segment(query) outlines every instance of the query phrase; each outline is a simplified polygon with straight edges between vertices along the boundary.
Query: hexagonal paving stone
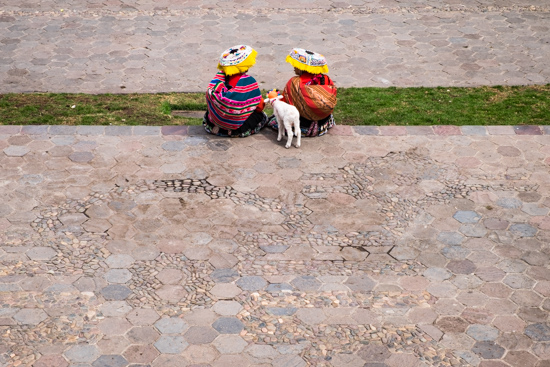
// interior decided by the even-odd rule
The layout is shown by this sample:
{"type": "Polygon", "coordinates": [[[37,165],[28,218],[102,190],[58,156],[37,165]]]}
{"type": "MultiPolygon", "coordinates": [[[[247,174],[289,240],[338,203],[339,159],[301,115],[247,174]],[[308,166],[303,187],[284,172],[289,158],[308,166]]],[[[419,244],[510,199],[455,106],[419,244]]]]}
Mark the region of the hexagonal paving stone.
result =
{"type": "Polygon", "coordinates": [[[135,260],[132,256],[125,254],[113,254],[108,257],[105,261],[107,264],[111,269],[126,268],[130,267],[134,262],[135,260]]]}
{"type": "Polygon", "coordinates": [[[460,245],[464,240],[465,239],[463,235],[459,233],[455,232],[442,232],[438,234],[437,239],[439,241],[446,245],[453,246],[460,245]]]}
{"type": "Polygon", "coordinates": [[[3,150],[4,154],[9,157],[22,157],[26,155],[26,154],[30,152],[30,148],[25,146],[15,146],[13,145],[8,147],[3,150]]]}
{"type": "Polygon", "coordinates": [[[474,273],[477,268],[475,264],[471,261],[466,259],[467,260],[453,260],[448,263],[446,267],[455,274],[463,274],[465,275],[474,273]]]}
{"type": "Polygon", "coordinates": [[[491,326],[485,325],[474,324],[469,326],[465,332],[474,339],[478,341],[495,341],[499,335],[499,331],[491,326]]]}
{"type": "Polygon", "coordinates": [[[296,289],[297,289],[301,291],[316,291],[320,288],[321,284],[321,283],[316,277],[312,276],[299,276],[295,278],[290,282],[296,289]]]}
{"type": "Polygon", "coordinates": [[[134,344],[149,344],[155,342],[159,338],[160,334],[156,329],[151,326],[139,326],[131,328],[126,334],[126,338],[134,344]]]}
{"type": "Polygon", "coordinates": [[[242,291],[241,289],[234,284],[229,284],[225,283],[227,284],[216,284],[210,291],[212,294],[220,299],[231,299],[239,295],[242,291]]]}
{"type": "Polygon", "coordinates": [[[36,367],[67,367],[68,363],[65,358],[61,355],[57,354],[51,354],[47,355],[43,355],[31,366],[36,367]]]}
{"type": "Polygon", "coordinates": [[[467,258],[471,253],[471,249],[465,248],[461,246],[449,246],[442,249],[441,252],[446,258],[454,260],[463,260],[467,258]]]}
{"type": "Polygon", "coordinates": [[[296,316],[303,322],[310,325],[314,325],[324,323],[326,316],[322,309],[316,308],[301,308],[296,311],[296,316]]]}
{"type": "Polygon", "coordinates": [[[48,316],[42,309],[32,308],[23,308],[12,317],[17,321],[22,324],[29,325],[36,325],[48,318],[48,316]]]}
{"type": "Polygon", "coordinates": [[[220,353],[225,354],[236,354],[241,353],[248,344],[247,342],[237,335],[226,334],[222,334],[217,337],[212,343],[220,353]]]}
{"type": "Polygon", "coordinates": [[[492,341],[477,341],[472,348],[473,352],[485,359],[498,359],[502,357],[506,350],[499,345],[492,341]]]}
{"type": "Polygon", "coordinates": [[[488,218],[483,221],[484,226],[488,229],[493,230],[503,230],[507,229],[509,225],[509,221],[499,218],[488,218]]]}
{"type": "Polygon", "coordinates": [[[163,335],[155,342],[155,346],[161,353],[172,354],[178,354],[183,352],[189,345],[184,339],[184,337],[180,335],[163,335]]]}
{"type": "Polygon", "coordinates": [[[104,319],[99,322],[98,327],[102,333],[109,336],[118,335],[124,335],[127,331],[131,329],[132,325],[124,318],[120,317],[109,317],[104,319]]]}
{"type": "Polygon", "coordinates": [[[43,182],[44,179],[42,175],[34,174],[25,174],[20,178],[18,182],[21,184],[26,185],[24,184],[32,185],[36,185],[42,182],[43,182]]]}
{"type": "Polygon", "coordinates": [[[479,224],[465,224],[461,226],[460,225],[459,232],[468,237],[480,238],[483,237],[487,234],[487,230],[486,229],[483,225],[479,224]]]}
{"type": "Polygon", "coordinates": [[[230,317],[221,317],[215,321],[211,326],[221,334],[238,334],[244,329],[244,325],[238,318],[230,317]]]}
{"type": "Polygon", "coordinates": [[[500,330],[504,332],[523,332],[526,325],[526,323],[518,317],[514,315],[510,315],[508,316],[498,316],[493,320],[492,324],[500,330]]]}
{"type": "Polygon", "coordinates": [[[461,289],[473,289],[477,288],[483,284],[483,281],[476,276],[475,275],[471,275],[459,274],[454,277],[451,281],[455,286],[461,289]]]}
{"type": "Polygon", "coordinates": [[[297,309],[298,308],[292,307],[268,307],[266,310],[268,314],[276,316],[291,316],[296,313],[297,309]]]}
{"type": "Polygon", "coordinates": [[[397,260],[401,261],[410,260],[416,259],[417,257],[420,253],[420,251],[414,248],[405,246],[395,246],[388,254],[397,260]]]}
{"type": "Polygon", "coordinates": [[[510,366],[536,366],[538,359],[532,354],[526,351],[508,351],[504,359],[510,366]]]}
{"type": "Polygon", "coordinates": [[[532,324],[526,327],[525,330],[525,334],[535,341],[543,341],[545,342],[550,341],[550,325],[547,323],[538,323],[536,324],[532,324]]]}
{"type": "Polygon", "coordinates": [[[106,300],[123,300],[127,298],[132,292],[128,287],[122,285],[116,284],[112,284],[114,285],[109,285],[105,287],[101,290],[101,293],[106,300]]]}
{"type": "Polygon", "coordinates": [[[132,277],[132,273],[127,269],[112,269],[105,273],[104,276],[105,280],[110,283],[124,284],[125,283],[129,281],[132,277]]]}
{"type": "Polygon", "coordinates": [[[343,283],[353,291],[358,292],[369,292],[373,290],[377,283],[368,276],[365,275],[361,276],[351,276],[343,283]]]}
{"type": "Polygon", "coordinates": [[[213,311],[209,309],[195,309],[190,312],[185,314],[184,319],[189,325],[198,326],[209,326],[220,316],[213,311]]]}
{"type": "Polygon", "coordinates": [[[266,289],[266,291],[270,293],[288,293],[293,291],[293,287],[289,284],[285,283],[271,283],[266,289]]]}
{"type": "Polygon", "coordinates": [[[166,284],[157,289],[155,292],[161,299],[172,302],[178,302],[188,294],[186,290],[185,290],[183,286],[177,285],[166,284]]]}
{"type": "Polygon", "coordinates": [[[112,226],[110,222],[104,219],[89,219],[89,220],[82,224],[83,228],[88,232],[97,233],[103,233],[110,229],[112,226]]]}
{"type": "Polygon", "coordinates": [[[211,327],[207,326],[193,326],[183,335],[189,344],[208,344],[212,342],[219,334],[216,330],[211,327]]]}
{"type": "Polygon", "coordinates": [[[100,309],[101,313],[105,316],[110,317],[115,317],[124,316],[133,309],[126,301],[108,301],[101,304],[100,309]]]}
{"type": "Polygon", "coordinates": [[[300,357],[297,355],[284,355],[275,359],[272,364],[273,367],[304,367],[307,365],[305,361],[300,357]]]}
{"type": "Polygon", "coordinates": [[[50,260],[56,256],[57,256],[57,252],[51,248],[49,247],[34,247],[32,248],[26,252],[26,255],[32,260],[40,261],[45,260],[50,260]]]}
{"type": "Polygon", "coordinates": [[[124,351],[123,355],[130,363],[147,364],[151,363],[153,361],[158,357],[159,353],[156,348],[151,345],[131,345],[124,351]]]}
{"type": "Polygon", "coordinates": [[[514,289],[530,289],[535,285],[535,281],[528,277],[524,275],[520,274],[509,274],[501,281],[505,284],[509,286],[514,289]]]}
{"type": "Polygon", "coordinates": [[[238,272],[232,269],[215,269],[210,275],[214,282],[219,283],[230,283],[236,280],[239,276],[238,272]]]}
{"type": "Polygon", "coordinates": [[[452,217],[461,223],[478,223],[481,219],[481,215],[473,211],[457,211],[452,217]]]}
{"type": "Polygon", "coordinates": [[[238,258],[231,254],[217,252],[210,256],[208,260],[216,269],[224,269],[231,268],[236,265],[239,261],[238,258]]]}
{"type": "Polygon", "coordinates": [[[156,276],[156,278],[160,280],[163,284],[176,284],[180,282],[184,277],[184,273],[180,270],[179,269],[165,268],[167,269],[162,269],[156,276]]]}
{"type": "Polygon", "coordinates": [[[94,345],[76,345],[69,348],[64,354],[67,359],[71,362],[76,363],[91,363],[100,357],[99,349],[94,345]]]}
{"type": "Polygon", "coordinates": [[[267,281],[263,278],[258,276],[244,276],[246,277],[242,277],[236,281],[236,285],[240,288],[247,291],[256,291],[264,289],[267,285],[267,281]]]}
{"type": "Polygon", "coordinates": [[[241,304],[235,301],[217,301],[212,308],[212,310],[219,314],[223,316],[233,316],[238,314],[242,309],[243,308],[241,304]]]}
{"type": "Polygon", "coordinates": [[[448,269],[432,267],[425,270],[423,274],[424,276],[425,277],[432,281],[437,282],[441,282],[450,278],[451,278],[452,274],[448,269]]]}
{"type": "Polygon", "coordinates": [[[140,309],[134,309],[127,314],[126,318],[134,325],[150,325],[156,322],[160,318],[158,314],[155,310],[146,308],[142,308],[140,309]]]}
{"type": "Polygon", "coordinates": [[[371,345],[366,345],[360,348],[360,349],[357,353],[357,355],[367,362],[383,362],[392,355],[391,353],[385,345],[381,345],[369,344],[371,345]]]}
{"type": "Polygon", "coordinates": [[[176,317],[164,317],[157,321],[154,325],[161,333],[166,334],[180,334],[186,331],[189,327],[185,321],[180,318],[176,317]]]}
{"type": "Polygon", "coordinates": [[[547,216],[550,211],[550,209],[538,204],[534,203],[524,203],[522,207],[522,211],[530,215],[535,216],[547,216]]]}
{"type": "Polygon", "coordinates": [[[509,231],[513,234],[521,238],[524,237],[533,237],[537,234],[537,229],[532,226],[528,224],[514,224],[510,226],[509,231]]]}
{"type": "Polygon", "coordinates": [[[84,151],[80,151],[78,152],[74,152],[68,155],[68,158],[72,161],[78,163],[86,163],[92,161],[95,157],[93,153],[84,151]]]}
{"type": "Polygon", "coordinates": [[[128,361],[122,356],[120,355],[101,355],[97,360],[92,363],[92,367],[124,367],[128,365],[128,361]]]}
{"type": "Polygon", "coordinates": [[[498,200],[497,200],[496,204],[504,208],[511,209],[516,209],[521,208],[522,204],[521,200],[514,198],[502,198],[498,200]]]}
{"type": "Polygon", "coordinates": [[[191,345],[184,351],[183,356],[185,360],[192,361],[198,367],[207,366],[211,366],[211,364],[219,355],[216,349],[211,345],[206,345],[191,345]]]}

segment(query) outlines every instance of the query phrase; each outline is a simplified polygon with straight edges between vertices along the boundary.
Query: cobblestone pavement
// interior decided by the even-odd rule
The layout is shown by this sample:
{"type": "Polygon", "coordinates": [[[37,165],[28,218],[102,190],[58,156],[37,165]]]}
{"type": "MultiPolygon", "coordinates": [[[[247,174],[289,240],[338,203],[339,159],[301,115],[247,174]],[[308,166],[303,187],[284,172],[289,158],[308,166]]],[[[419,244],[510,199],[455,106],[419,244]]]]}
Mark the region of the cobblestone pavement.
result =
{"type": "Polygon", "coordinates": [[[47,367],[189,366],[290,367],[312,366],[403,367],[452,366],[507,367],[548,367],[550,363],[550,214],[550,129],[546,127],[358,127],[336,126],[324,137],[304,140],[301,148],[284,149],[270,129],[244,139],[221,139],[208,136],[197,127],[0,126],[0,293],[0,365],[47,367]]]}
{"type": "Polygon", "coordinates": [[[202,91],[216,71],[217,58],[224,49],[239,43],[251,44],[259,53],[258,62],[251,72],[265,89],[282,88],[292,74],[292,68],[283,60],[292,47],[310,48],[327,56],[333,78],[340,87],[389,86],[459,86],[545,84],[550,82],[550,8],[548,0],[445,0],[375,0],[371,1],[293,0],[188,1],[148,0],[139,1],[101,0],[50,0],[40,1],[0,0],[0,93],[37,91],[101,93],[202,91]]]}

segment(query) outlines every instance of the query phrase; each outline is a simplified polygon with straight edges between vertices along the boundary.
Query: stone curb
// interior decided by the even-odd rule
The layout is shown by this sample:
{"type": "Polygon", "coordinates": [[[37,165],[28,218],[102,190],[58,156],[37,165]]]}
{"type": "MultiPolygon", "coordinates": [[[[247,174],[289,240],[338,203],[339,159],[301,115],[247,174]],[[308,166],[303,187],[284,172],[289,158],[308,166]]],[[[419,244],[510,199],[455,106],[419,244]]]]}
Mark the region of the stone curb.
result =
{"type": "MultiPolygon", "coordinates": [[[[337,125],[329,131],[329,135],[344,136],[364,135],[371,136],[404,136],[423,135],[446,136],[456,135],[473,136],[502,135],[550,135],[550,125],[539,126],[535,125],[503,126],[463,126],[447,125],[425,126],[359,126],[337,125]]],[[[0,125],[0,135],[14,135],[18,134],[29,135],[52,135],[117,136],[191,136],[204,134],[203,126],[86,126],[36,125],[0,125]]]]}

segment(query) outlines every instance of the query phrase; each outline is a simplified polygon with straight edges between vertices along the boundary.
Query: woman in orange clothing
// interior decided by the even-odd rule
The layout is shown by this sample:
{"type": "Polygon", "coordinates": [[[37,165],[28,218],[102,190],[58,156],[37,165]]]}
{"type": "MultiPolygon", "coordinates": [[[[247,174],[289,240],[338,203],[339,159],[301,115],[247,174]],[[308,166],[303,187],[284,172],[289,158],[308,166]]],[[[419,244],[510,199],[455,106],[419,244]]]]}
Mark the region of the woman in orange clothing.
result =
{"type": "MultiPolygon", "coordinates": [[[[294,68],[296,76],[291,78],[287,83],[283,92],[284,100],[290,104],[294,105],[300,113],[300,125],[303,136],[320,136],[325,134],[329,129],[335,125],[334,119],[332,114],[337,101],[337,89],[332,80],[326,75],[328,68],[326,60],[323,55],[310,51],[298,48],[294,48],[286,58],[286,62],[290,63],[294,68]]],[[[275,117],[271,116],[268,123],[273,129],[278,129],[278,123],[275,117]]]]}

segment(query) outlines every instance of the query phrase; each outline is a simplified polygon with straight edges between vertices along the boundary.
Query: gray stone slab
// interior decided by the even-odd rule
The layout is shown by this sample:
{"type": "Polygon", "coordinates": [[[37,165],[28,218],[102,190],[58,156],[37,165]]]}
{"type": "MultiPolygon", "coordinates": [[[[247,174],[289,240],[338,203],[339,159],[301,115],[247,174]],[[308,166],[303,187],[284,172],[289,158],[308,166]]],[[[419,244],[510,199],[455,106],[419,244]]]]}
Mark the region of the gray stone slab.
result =
{"type": "Polygon", "coordinates": [[[103,126],[93,126],[79,125],[81,126],[77,126],[77,134],[81,135],[92,136],[96,136],[103,135],[105,132],[105,127],[103,126]]]}
{"type": "Polygon", "coordinates": [[[105,135],[108,136],[127,136],[132,135],[132,131],[133,127],[131,126],[106,126],[105,129],[105,135]]]}
{"type": "Polygon", "coordinates": [[[161,127],[157,126],[134,126],[133,130],[133,134],[135,135],[146,136],[159,136],[161,133],[161,127]]]}
{"type": "Polygon", "coordinates": [[[221,334],[238,334],[244,329],[244,325],[238,318],[232,317],[221,317],[215,321],[211,326],[221,334]]]}
{"type": "Polygon", "coordinates": [[[482,136],[487,135],[487,130],[485,126],[461,126],[461,130],[463,135],[467,135],[482,136]]]}
{"type": "Polygon", "coordinates": [[[238,286],[242,289],[248,291],[256,291],[264,289],[267,285],[267,284],[266,280],[261,277],[257,276],[249,276],[245,277],[242,277],[236,281],[237,286],[238,286]]]}
{"type": "Polygon", "coordinates": [[[186,322],[179,318],[173,317],[168,318],[162,318],[154,324],[159,331],[164,334],[180,334],[184,332],[189,328],[186,322]]]}
{"type": "Polygon", "coordinates": [[[29,151],[30,153],[30,148],[29,148],[25,146],[10,146],[6,148],[3,151],[6,156],[13,157],[21,157],[25,156],[29,151]]]}
{"type": "Polygon", "coordinates": [[[49,127],[48,125],[25,125],[27,126],[22,126],[21,131],[22,134],[37,135],[44,135],[48,133],[49,127]]]}
{"type": "Polygon", "coordinates": [[[109,285],[102,289],[101,292],[103,296],[105,299],[110,300],[123,300],[127,298],[132,292],[128,287],[122,285],[116,284],[112,284],[114,285],[109,285]]]}
{"type": "Polygon", "coordinates": [[[161,353],[168,354],[179,354],[183,352],[189,345],[184,339],[184,337],[180,335],[161,335],[161,337],[156,341],[154,345],[161,353]]]}
{"type": "Polygon", "coordinates": [[[50,126],[48,132],[51,135],[71,135],[75,134],[76,130],[76,126],[60,125],[53,125],[55,126],[50,126]]]}

